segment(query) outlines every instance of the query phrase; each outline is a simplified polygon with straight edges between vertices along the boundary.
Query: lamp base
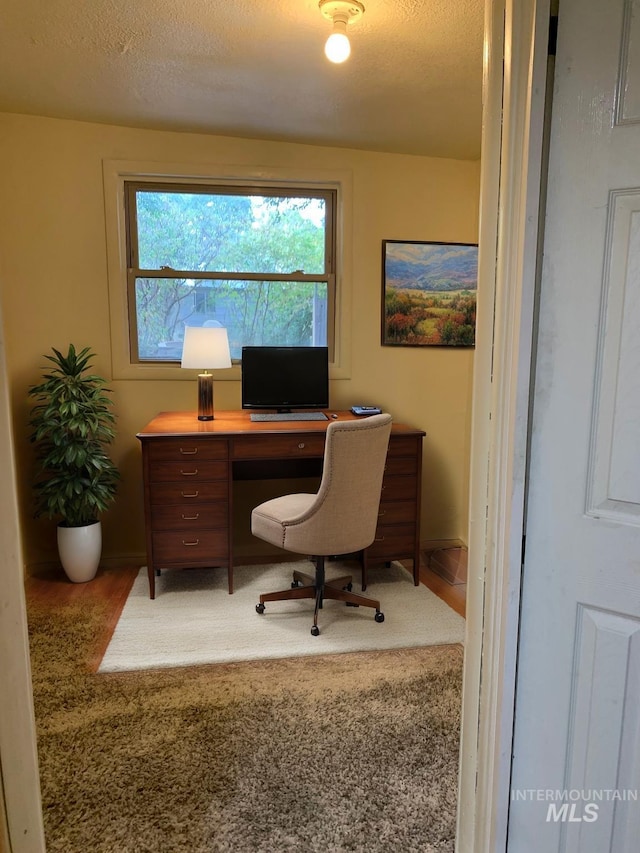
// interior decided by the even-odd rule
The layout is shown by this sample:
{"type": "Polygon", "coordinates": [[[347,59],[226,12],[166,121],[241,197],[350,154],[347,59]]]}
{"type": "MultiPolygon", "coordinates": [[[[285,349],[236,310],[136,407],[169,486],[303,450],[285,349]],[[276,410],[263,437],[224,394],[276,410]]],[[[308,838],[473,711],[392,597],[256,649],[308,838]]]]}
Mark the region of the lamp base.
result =
{"type": "Polygon", "coordinates": [[[198,420],[207,421],[214,419],[213,400],[213,375],[208,373],[198,374],[198,420]]]}

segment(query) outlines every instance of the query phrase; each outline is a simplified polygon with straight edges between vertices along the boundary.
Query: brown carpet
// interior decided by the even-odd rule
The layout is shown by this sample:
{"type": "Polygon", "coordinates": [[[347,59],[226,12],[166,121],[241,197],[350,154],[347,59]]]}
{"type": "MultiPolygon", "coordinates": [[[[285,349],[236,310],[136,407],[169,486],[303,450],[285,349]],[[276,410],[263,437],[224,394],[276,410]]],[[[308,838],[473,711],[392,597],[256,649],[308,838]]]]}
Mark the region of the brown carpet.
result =
{"type": "Polygon", "coordinates": [[[52,613],[31,605],[29,615],[34,693],[47,850],[68,853],[217,853],[325,851],[421,851],[454,851],[462,650],[458,645],[138,672],[93,674],[88,666],[104,615],[100,606],[68,605],[52,613]]]}

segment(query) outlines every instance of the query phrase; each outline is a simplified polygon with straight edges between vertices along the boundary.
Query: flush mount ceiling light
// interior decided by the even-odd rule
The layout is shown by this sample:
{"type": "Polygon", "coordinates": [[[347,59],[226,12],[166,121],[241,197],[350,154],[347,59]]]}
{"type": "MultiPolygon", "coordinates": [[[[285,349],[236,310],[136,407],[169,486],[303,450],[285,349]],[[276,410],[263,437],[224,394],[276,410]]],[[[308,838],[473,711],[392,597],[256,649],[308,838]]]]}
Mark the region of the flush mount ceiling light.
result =
{"type": "Polygon", "coordinates": [[[321,13],[333,23],[333,33],[328,37],[325,47],[325,53],[328,59],[335,63],[342,63],[350,56],[350,45],[346,30],[349,22],[358,19],[365,11],[363,4],[357,0],[320,0],[319,5],[321,13]]]}

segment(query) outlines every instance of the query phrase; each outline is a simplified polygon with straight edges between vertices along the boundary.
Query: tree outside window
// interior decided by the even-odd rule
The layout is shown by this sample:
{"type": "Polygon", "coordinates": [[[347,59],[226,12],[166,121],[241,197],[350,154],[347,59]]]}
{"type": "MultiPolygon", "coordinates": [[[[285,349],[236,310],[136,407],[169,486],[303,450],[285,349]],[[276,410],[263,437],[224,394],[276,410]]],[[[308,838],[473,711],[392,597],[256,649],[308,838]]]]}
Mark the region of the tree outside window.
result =
{"type": "Polygon", "coordinates": [[[239,359],[243,345],[326,346],[332,340],[335,297],[335,217],[336,195],[335,190],[194,186],[130,182],[126,184],[128,293],[132,360],[140,362],[179,362],[185,325],[219,325],[227,328],[233,357],[239,359]]]}

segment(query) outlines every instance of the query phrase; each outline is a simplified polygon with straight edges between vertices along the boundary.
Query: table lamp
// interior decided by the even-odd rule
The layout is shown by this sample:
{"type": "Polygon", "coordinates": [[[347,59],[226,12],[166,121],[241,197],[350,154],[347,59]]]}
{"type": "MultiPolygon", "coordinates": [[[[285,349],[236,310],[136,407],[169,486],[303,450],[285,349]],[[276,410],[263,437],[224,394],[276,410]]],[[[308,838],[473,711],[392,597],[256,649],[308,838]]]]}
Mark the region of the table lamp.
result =
{"type": "Polygon", "coordinates": [[[231,367],[230,352],[226,327],[185,327],[185,332],[181,364],[182,368],[198,369],[204,371],[198,374],[198,419],[205,421],[214,419],[213,398],[213,376],[206,370],[211,369],[231,367]]]}

